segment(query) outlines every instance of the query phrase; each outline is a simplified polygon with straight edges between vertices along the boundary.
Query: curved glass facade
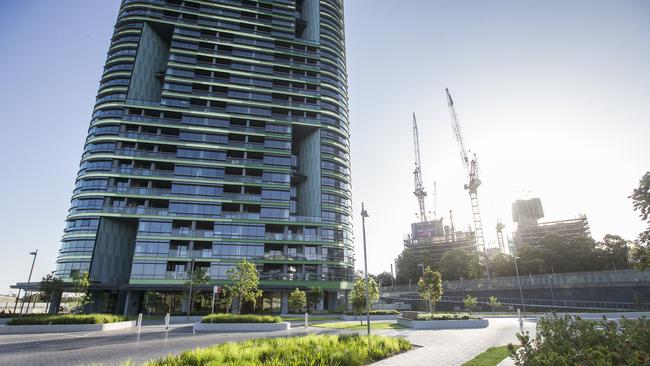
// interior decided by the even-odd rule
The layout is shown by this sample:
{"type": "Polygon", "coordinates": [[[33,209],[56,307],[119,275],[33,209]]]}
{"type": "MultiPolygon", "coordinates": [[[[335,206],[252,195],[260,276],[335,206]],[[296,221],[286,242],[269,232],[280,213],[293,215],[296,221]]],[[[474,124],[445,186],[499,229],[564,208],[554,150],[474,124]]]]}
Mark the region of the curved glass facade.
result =
{"type": "Polygon", "coordinates": [[[343,6],[339,0],[214,1],[150,0],[123,0],[99,88],[62,241],[57,272],[63,279],[87,270],[94,282],[112,288],[173,290],[182,286],[192,266],[206,269],[213,284],[223,284],[227,270],[243,257],[257,264],[263,289],[277,291],[302,287],[321,287],[341,298],[354,279],[353,257],[349,135],[343,6]]]}

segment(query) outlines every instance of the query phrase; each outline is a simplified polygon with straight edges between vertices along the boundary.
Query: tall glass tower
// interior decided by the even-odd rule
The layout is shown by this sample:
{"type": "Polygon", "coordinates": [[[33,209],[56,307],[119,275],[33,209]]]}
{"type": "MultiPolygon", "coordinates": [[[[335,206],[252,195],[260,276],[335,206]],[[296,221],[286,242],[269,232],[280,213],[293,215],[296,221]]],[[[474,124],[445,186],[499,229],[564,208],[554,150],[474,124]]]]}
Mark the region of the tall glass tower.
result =
{"type": "Polygon", "coordinates": [[[208,272],[211,284],[199,286],[199,292],[227,282],[227,271],[244,258],[258,266],[264,296],[251,311],[274,312],[287,311],[287,296],[292,289],[318,287],[326,291],[322,307],[329,310],[344,302],[354,276],[352,232],[347,91],[342,0],[123,0],[106,60],[71,203],[57,265],[57,274],[68,281],[77,272],[88,272],[93,284],[93,311],[132,313],[142,310],[145,290],[151,290],[168,311],[183,311],[187,305],[181,295],[190,272],[200,269],[208,272]]]}

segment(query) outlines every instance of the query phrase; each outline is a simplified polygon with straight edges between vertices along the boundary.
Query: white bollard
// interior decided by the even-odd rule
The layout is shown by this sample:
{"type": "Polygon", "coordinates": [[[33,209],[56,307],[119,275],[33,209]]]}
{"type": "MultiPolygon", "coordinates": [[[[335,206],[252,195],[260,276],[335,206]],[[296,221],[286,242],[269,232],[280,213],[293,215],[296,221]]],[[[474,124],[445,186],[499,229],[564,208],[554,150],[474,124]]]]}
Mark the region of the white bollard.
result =
{"type": "Polygon", "coordinates": [[[143,314],[141,313],[138,314],[137,326],[138,332],[140,332],[142,324],[143,314]]]}
{"type": "Polygon", "coordinates": [[[304,324],[305,328],[309,327],[308,326],[308,314],[307,312],[305,313],[304,324]]]}
{"type": "Polygon", "coordinates": [[[165,322],[165,330],[168,330],[169,329],[170,317],[170,313],[167,313],[165,316],[164,320],[165,322]]]}

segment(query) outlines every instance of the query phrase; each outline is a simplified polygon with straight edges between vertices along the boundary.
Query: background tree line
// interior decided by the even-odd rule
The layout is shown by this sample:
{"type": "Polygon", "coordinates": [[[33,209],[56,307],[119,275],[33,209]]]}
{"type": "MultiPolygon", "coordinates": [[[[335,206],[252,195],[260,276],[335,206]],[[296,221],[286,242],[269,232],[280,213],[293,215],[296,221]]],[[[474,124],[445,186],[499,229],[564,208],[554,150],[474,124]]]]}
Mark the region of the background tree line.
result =
{"type": "MultiPolygon", "coordinates": [[[[517,250],[517,263],[521,275],[536,274],[590,271],[631,268],[628,258],[632,243],[616,235],[607,234],[600,242],[587,237],[582,237],[569,239],[551,235],[544,238],[537,247],[525,245],[519,246],[517,250]]],[[[481,253],[459,249],[453,249],[446,252],[439,262],[433,261],[426,252],[422,255],[418,252],[405,248],[396,260],[397,273],[395,281],[399,284],[408,284],[410,279],[413,284],[421,277],[422,271],[421,264],[440,272],[444,280],[473,279],[485,276],[485,268],[484,261],[489,260],[490,275],[497,277],[515,275],[514,256],[501,253],[489,259],[481,253]]]]}

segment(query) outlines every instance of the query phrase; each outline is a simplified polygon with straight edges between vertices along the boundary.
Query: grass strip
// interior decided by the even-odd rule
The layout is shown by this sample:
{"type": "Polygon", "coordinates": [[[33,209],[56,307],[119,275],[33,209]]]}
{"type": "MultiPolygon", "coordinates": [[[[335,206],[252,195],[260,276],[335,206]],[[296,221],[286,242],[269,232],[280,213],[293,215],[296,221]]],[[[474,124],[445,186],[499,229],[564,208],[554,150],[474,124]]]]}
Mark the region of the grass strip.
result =
{"type": "Polygon", "coordinates": [[[463,366],[494,366],[498,364],[505,359],[509,355],[508,351],[507,346],[500,346],[498,347],[491,347],[471,360],[463,364],[463,366]]]}
{"type": "MultiPolygon", "coordinates": [[[[341,321],[339,322],[335,322],[315,324],[312,326],[317,327],[335,329],[339,329],[358,330],[365,329],[368,327],[365,323],[362,325],[357,321],[341,321]]],[[[394,322],[384,321],[371,321],[371,329],[377,330],[396,329],[404,329],[407,328],[394,322]]]]}

